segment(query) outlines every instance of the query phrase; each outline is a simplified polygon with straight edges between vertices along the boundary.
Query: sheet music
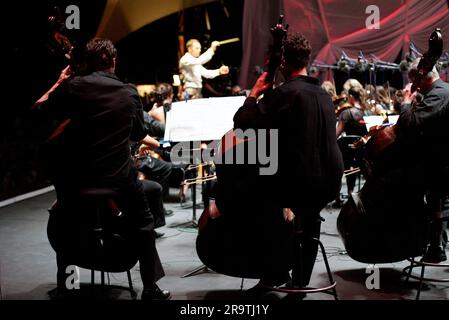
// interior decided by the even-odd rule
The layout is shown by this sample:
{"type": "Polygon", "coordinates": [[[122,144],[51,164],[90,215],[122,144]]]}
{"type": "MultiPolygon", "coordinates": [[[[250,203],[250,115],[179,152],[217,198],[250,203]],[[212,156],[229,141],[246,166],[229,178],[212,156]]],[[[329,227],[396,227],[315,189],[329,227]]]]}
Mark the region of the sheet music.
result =
{"type": "Polygon", "coordinates": [[[164,140],[173,142],[194,141],[220,140],[225,133],[233,128],[233,118],[238,109],[242,106],[246,98],[243,96],[225,97],[217,98],[197,99],[173,103],[171,109],[167,114],[164,140]]]}
{"type": "Polygon", "coordinates": [[[389,115],[388,117],[389,123],[395,125],[397,122],[399,118],[399,115],[389,115]]]}
{"type": "Polygon", "coordinates": [[[363,118],[365,122],[367,130],[369,131],[371,127],[375,126],[379,126],[383,124],[384,118],[383,116],[365,116],[363,118]]]}

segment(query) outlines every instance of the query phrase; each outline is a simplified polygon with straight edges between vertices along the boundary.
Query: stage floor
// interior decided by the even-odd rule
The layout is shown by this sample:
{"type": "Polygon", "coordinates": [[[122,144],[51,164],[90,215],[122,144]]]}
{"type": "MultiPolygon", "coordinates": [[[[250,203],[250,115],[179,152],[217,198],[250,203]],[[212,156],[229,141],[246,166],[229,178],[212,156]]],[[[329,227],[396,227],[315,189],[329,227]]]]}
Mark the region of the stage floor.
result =
{"type": "MultiPolygon", "coordinates": [[[[48,216],[47,209],[55,199],[54,191],[41,196],[20,202],[0,209],[0,279],[2,299],[30,299],[34,300],[49,299],[48,292],[55,288],[56,274],[55,254],[47,240],[46,227],[48,216]]],[[[245,279],[243,285],[243,292],[240,288],[242,280],[210,272],[186,278],[180,278],[185,274],[202,265],[197,256],[195,247],[196,229],[177,227],[180,223],[188,222],[192,217],[191,205],[188,201],[184,206],[175,202],[166,204],[166,208],[174,211],[174,215],[167,218],[167,225],[157,230],[166,234],[157,241],[157,247],[167,275],[157,283],[160,287],[171,291],[173,300],[206,300],[253,299],[245,291],[256,284],[257,280],[245,279]]],[[[369,275],[366,264],[358,263],[346,255],[343,244],[336,229],[336,221],[339,210],[328,207],[323,210],[322,215],[326,220],[322,226],[321,239],[327,251],[329,261],[337,286],[339,298],[343,300],[407,300],[415,298],[417,282],[413,280],[407,285],[401,275],[402,268],[408,265],[408,261],[392,264],[378,264],[380,279],[380,289],[368,290],[365,283],[369,275]]],[[[449,284],[432,283],[424,286],[420,299],[437,300],[449,299],[449,284]]],[[[310,285],[324,285],[328,283],[324,264],[319,254],[310,285]]],[[[110,274],[110,284],[127,286],[126,274],[110,274]]],[[[110,299],[130,299],[129,292],[117,289],[108,291],[110,299]]],[[[81,292],[87,292],[87,285],[90,281],[90,271],[81,269],[81,292]]],[[[132,271],[133,284],[139,295],[142,288],[137,265],[132,271]]],[[[427,272],[429,276],[436,275],[447,278],[449,270],[442,268],[433,268],[427,272]]],[[[332,296],[320,293],[307,295],[305,300],[333,300],[332,296]]],[[[286,296],[280,293],[270,293],[257,299],[278,300],[286,296]]],[[[98,272],[96,278],[99,284],[100,275],[98,272]]],[[[198,208],[197,217],[203,211],[198,208]]],[[[173,189],[173,195],[178,191],[173,189]]]]}

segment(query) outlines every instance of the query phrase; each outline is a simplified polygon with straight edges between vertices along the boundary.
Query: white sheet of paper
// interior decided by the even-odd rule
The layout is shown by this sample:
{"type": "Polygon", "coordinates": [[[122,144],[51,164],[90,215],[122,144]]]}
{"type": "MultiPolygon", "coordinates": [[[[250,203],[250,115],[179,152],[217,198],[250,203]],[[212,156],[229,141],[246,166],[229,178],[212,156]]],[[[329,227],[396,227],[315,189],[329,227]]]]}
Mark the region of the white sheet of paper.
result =
{"type": "Polygon", "coordinates": [[[173,103],[171,109],[167,114],[165,133],[164,140],[173,142],[194,141],[220,140],[225,133],[233,128],[233,118],[238,109],[242,106],[246,98],[243,96],[227,97],[217,98],[197,99],[173,103]]]}
{"type": "Polygon", "coordinates": [[[394,125],[395,124],[396,124],[399,118],[399,115],[389,115],[388,117],[389,123],[394,125]]]}
{"type": "Polygon", "coordinates": [[[379,126],[383,124],[384,118],[383,116],[366,116],[362,119],[365,121],[367,130],[369,131],[370,128],[374,126],[379,126]]]}

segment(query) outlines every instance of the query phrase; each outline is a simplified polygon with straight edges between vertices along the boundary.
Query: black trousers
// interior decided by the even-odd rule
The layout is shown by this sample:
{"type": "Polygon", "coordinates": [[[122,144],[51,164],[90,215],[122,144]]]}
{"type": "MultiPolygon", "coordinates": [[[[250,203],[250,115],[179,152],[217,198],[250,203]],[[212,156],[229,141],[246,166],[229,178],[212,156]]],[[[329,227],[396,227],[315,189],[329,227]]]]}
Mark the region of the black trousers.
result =
{"type": "Polygon", "coordinates": [[[321,209],[299,208],[292,208],[292,210],[295,214],[295,232],[292,249],[293,268],[292,272],[293,284],[300,287],[306,287],[310,282],[318,251],[318,242],[311,240],[314,238],[319,240],[320,236],[321,222],[320,213],[321,209]]]}
{"type": "Polygon", "coordinates": [[[142,180],[143,189],[147,199],[150,210],[154,217],[154,228],[158,228],[163,226],[166,224],[165,217],[165,211],[163,203],[163,190],[162,186],[158,183],[154,181],[148,180],[142,180]]]}
{"type": "Polygon", "coordinates": [[[150,180],[158,182],[163,188],[164,195],[168,194],[169,190],[169,178],[172,171],[172,164],[163,160],[153,158],[149,156],[138,161],[136,165],[137,170],[141,172],[150,180]]]}
{"type": "MultiPolygon", "coordinates": [[[[116,195],[114,199],[118,207],[126,219],[130,229],[129,234],[139,261],[141,278],[144,286],[150,288],[160,279],[165,275],[155,244],[154,222],[154,218],[149,208],[142,183],[137,178],[137,173],[133,168],[127,178],[114,181],[99,183],[75,183],[74,180],[65,180],[54,178],[54,183],[57,194],[58,200],[62,208],[71,208],[73,213],[76,214],[75,208],[80,196],[80,190],[86,188],[103,188],[112,190],[116,195]]],[[[73,227],[72,220],[66,218],[70,217],[64,214],[65,210],[61,210],[65,217],[53,217],[57,220],[49,221],[49,229],[53,234],[48,236],[67,240],[64,247],[76,246],[76,243],[70,245],[70,237],[68,240],[66,235],[70,235],[69,229],[73,227]],[[50,229],[50,223],[54,225],[50,229]]],[[[58,271],[57,276],[58,287],[64,289],[66,276],[65,272],[68,264],[70,253],[56,247],[58,271]]],[[[75,219],[80,218],[75,216],[75,219]]]]}

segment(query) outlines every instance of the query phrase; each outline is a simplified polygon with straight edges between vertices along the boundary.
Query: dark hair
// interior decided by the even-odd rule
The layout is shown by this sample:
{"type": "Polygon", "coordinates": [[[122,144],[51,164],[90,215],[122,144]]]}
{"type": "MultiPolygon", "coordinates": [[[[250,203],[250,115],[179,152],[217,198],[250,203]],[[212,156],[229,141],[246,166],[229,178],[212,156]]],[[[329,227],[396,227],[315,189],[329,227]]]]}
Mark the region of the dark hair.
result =
{"type": "Polygon", "coordinates": [[[283,42],[283,55],[286,62],[291,66],[296,69],[302,69],[308,65],[311,53],[311,47],[309,42],[302,34],[295,32],[289,32],[283,42]]]}
{"type": "Polygon", "coordinates": [[[167,83],[160,83],[159,85],[158,83],[156,90],[161,96],[163,100],[164,100],[170,97],[173,93],[173,89],[171,85],[167,83]]]}
{"type": "Polygon", "coordinates": [[[101,38],[92,38],[87,44],[85,48],[85,61],[87,70],[91,72],[97,71],[101,71],[106,70],[112,67],[114,63],[113,61],[117,56],[117,51],[113,44],[110,40],[101,38]]]}

